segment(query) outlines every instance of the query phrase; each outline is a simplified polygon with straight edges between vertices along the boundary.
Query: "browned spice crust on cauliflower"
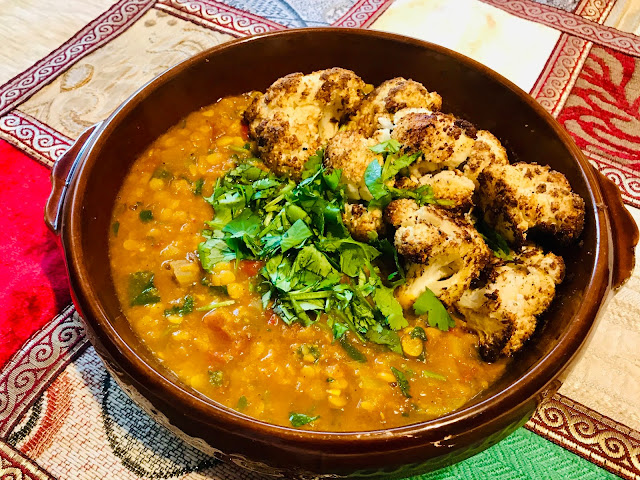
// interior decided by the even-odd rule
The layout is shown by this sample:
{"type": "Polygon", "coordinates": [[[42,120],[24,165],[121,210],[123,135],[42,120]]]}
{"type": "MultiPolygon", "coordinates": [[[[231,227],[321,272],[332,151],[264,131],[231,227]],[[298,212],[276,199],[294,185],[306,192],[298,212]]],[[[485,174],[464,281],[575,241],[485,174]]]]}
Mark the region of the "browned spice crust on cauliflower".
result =
{"type": "Polygon", "coordinates": [[[342,220],[354,239],[363,242],[368,242],[371,238],[375,238],[379,235],[385,234],[385,225],[383,221],[383,214],[381,209],[377,208],[368,209],[367,207],[359,204],[345,204],[345,210],[342,216],[342,220]]]}
{"type": "Polygon", "coordinates": [[[510,242],[520,246],[526,241],[527,233],[532,228],[554,235],[561,242],[568,243],[576,239],[582,231],[584,224],[585,207],[584,200],[571,190],[571,186],[565,176],[549,167],[533,164],[520,163],[512,165],[488,165],[478,177],[479,187],[478,203],[484,213],[485,220],[510,242]]]}
{"type": "Polygon", "coordinates": [[[464,165],[463,170],[464,175],[471,180],[478,186],[477,176],[489,165],[506,165],[509,163],[506,151],[498,139],[492,134],[484,129],[477,132],[475,142],[464,165]]]}
{"type": "Polygon", "coordinates": [[[552,253],[545,254],[540,247],[531,244],[523,247],[520,253],[511,261],[495,262],[488,270],[486,284],[480,288],[466,290],[456,304],[457,309],[464,317],[466,327],[478,334],[480,339],[480,354],[486,361],[494,361],[500,355],[510,356],[522,348],[523,344],[530,338],[537,326],[537,317],[549,307],[555,295],[556,287],[564,278],[565,266],[562,258],[552,253]]]}
{"type": "Polygon", "coordinates": [[[382,155],[373,153],[370,147],[376,144],[375,140],[365,138],[360,132],[344,130],[337,133],[329,142],[325,151],[324,165],[328,170],[337,169],[342,170],[341,183],[345,185],[347,197],[351,200],[365,200],[369,201],[373,198],[364,181],[364,175],[367,167],[372,161],[376,161],[382,165],[383,161],[382,155]]]}
{"type": "Polygon", "coordinates": [[[348,128],[359,131],[365,136],[370,138],[378,127],[380,116],[391,121],[394,114],[400,110],[407,108],[426,108],[432,111],[440,110],[442,103],[440,95],[435,92],[429,92],[421,83],[400,77],[398,77],[384,82],[370,93],[362,102],[350,123],[348,128]]]}
{"type": "Polygon", "coordinates": [[[427,287],[447,306],[451,306],[458,300],[488,262],[492,253],[473,226],[462,217],[451,216],[443,209],[430,205],[419,207],[415,200],[405,199],[391,201],[385,212],[386,220],[396,228],[394,243],[397,250],[409,263],[406,283],[398,288],[396,295],[403,307],[408,308],[427,287]]]}
{"type": "Polygon", "coordinates": [[[390,136],[403,145],[402,153],[409,154],[422,152],[422,156],[409,167],[411,174],[417,176],[443,169],[455,169],[467,159],[476,139],[476,129],[470,122],[457,118],[452,115],[435,112],[431,114],[415,112],[404,115],[399,118],[390,136]]]}
{"type": "Polygon", "coordinates": [[[451,203],[447,205],[441,205],[441,207],[456,213],[466,213],[470,211],[474,204],[473,200],[475,188],[474,183],[460,172],[456,170],[444,170],[435,174],[428,174],[419,178],[413,177],[398,177],[394,185],[398,188],[413,190],[427,184],[432,188],[435,198],[445,200],[451,203]]]}
{"type": "Polygon", "coordinates": [[[331,68],[306,75],[296,73],[280,78],[269,87],[264,95],[257,96],[246,111],[244,116],[249,128],[249,135],[257,141],[258,149],[265,164],[277,174],[298,178],[305,161],[337,133],[340,122],[344,121],[352,114],[364,95],[365,82],[352,71],[340,68],[331,68]]]}

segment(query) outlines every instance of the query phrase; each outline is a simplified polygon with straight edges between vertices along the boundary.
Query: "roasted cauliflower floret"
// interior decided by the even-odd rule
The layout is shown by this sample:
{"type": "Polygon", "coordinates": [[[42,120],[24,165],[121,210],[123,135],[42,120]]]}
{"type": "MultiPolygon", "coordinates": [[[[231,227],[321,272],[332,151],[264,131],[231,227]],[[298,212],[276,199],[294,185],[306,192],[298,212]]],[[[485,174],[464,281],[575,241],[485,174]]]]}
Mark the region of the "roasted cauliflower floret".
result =
{"type": "Polygon", "coordinates": [[[345,204],[345,210],[342,216],[343,222],[350,232],[354,239],[359,241],[366,242],[371,238],[384,233],[385,229],[385,225],[383,221],[383,214],[381,209],[377,208],[368,209],[364,206],[359,204],[345,204]]]}
{"type": "Polygon", "coordinates": [[[341,183],[345,184],[347,197],[351,200],[365,200],[369,201],[373,198],[364,181],[364,174],[368,166],[372,161],[376,161],[382,165],[383,161],[382,155],[375,153],[369,148],[377,143],[374,139],[366,139],[360,132],[344,130],[335,135],[329,142],[325,152],[324,165],[329,169],[342,169],[341,183]]]}
{"type": "Polygon", "coordinates": [[[444,170],[435,174],[428,174],[419,178],[413,177],[400,177],[396,179],[396,187],[413,190],[423,185],[428,185],[432,188],[435,198],[442,200],[446,200],[450,203],[442,205],[442,207],[452,211],[464,213],[469,211],[473,206],[473,198],[475,187],[473,181],[467,178],[460,172],[456,170],[444,170]]]}
{"type": "Polygon", "coordinates": [[[506,151],[498,139],[492,134],[484,129],[477,132],[475,142],[469,154],[469,156],[463,168],[463,172],[466,177],[472,180],[477,187],[478,185],[477,178],[484,168],[490,165],[506,165],[509,163],[506,151]]]}
{"type": "Polygon", "coordinates": [[[537,323],[537,317],[549,307],[555,295],[556,285],[563,281],[565,268],[562,258],[552,253],[545,254],[540,247],[533,245],[526,245],[513,261],[496,263],[489,269],[487,282],[483,287],[466,291],[455,305],[465,319],[466,326],[480,336],[480,354],[486,361],[493,361],[500,355],[511,355],[518,351],[535,330],[537,323]]]}
{"type": "Polygon", "coordinates": [[[270,86],[264,94],[256,97],[245,113],[245,119],[248,123],[250,136],[257,140],[258,149],[265,164],[277,174],[298,178],[303,166],[307,159],[326,143],[338,130],[339,124],[352,114],[364,95],[365,83],[354,72],[340,68],[331,68],[306,75],[296,73],[280,78],[270,86]]]}
{"type": "Polygon", "coordinates": [[[514,165],[488,165],[478,177],[479,187],[478,203],[483,211],[486,222],[492,226],[510,242],[520,246],[525,242],[528,231],[533,228],[553,235],[565,244],[576,239],[582,231],[584,223],[585,207],[583,199],[572,191],[569,183],[563,174],[552,170],[548,167],[534,164],[519,163],[514,165]]]}
{"type": "Polygon", "coordinates": [[[395,113],[406,108],[426,108],[434,112],[441,108],[442,102],[440,95],[435,92],[430,92],[419,82],[398,77],[384,82],[370,93],[361,103],[354,118],[350,122],[348,128],[360,131],[364,136],[369,137],[379,128],[380,117],[390,122],[395,113]]]}
{"type": "Polygon", "coordinates": [[[403,153],[408,154],[422,152],[422,156],[409,167],[411,174],[417,176],[443,169],[454,169],[466,160],[475,142],[476,136],[476,129],[472,124],[465,120],[458,119],[452,115],[435,112],[430,114],[413,112],[399,117],[390,136],[403,145],[403,153]]]}
{"type": "Polygon", "coordinates": [[[397,251],[409,262],[406,283],[397,289],[396,296],[405,309],[412,305],[427,287],[447,306],[451,306],[458,300],[488,262],[491,252],[473,226],[464,219],[448,215],[445,210],[431,205],[419,207],[414,200],[400,199],[390,203],[385,212],[387,221],[397,228],[394,241],[397,251]]]}

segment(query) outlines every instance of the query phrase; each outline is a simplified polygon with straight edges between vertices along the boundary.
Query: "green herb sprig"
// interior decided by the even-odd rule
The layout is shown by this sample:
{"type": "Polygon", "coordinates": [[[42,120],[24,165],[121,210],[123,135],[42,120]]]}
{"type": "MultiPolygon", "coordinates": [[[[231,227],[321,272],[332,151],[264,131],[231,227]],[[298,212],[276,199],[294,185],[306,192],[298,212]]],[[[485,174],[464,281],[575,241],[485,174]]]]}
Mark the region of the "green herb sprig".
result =
{"type": "MultiPolygon", "coordinates": [[[[328,170],[323,165],[323,150],[318,150],[304,165],[299,183],[277,176],[265,169],[258,159],[245,160],[218,180],[211,196],[204,199],[214,208],[214,216],[203,233],[205,240],[197,247],[202,268],[210,273],[218,262],[247,259],[266,261],[260,272],[260,290],[264,307],[271,307],[287,325],[296,322],[306,326],[323,318],[336,339],[343,341],[347,332],[360,341],[377,343],[401,354],[400,340],[397,331],[408,326],[403,310],[393,294],[395,288],[404,282],[405,275],[394,248],[386,239],[365,243],[353,239],[342,221],[345,198],[344,187],[340,184],[341,170],[328,170]],[[384,264],[383,259],[393,261],[384,264]]],[[[383,168],[378,164],[379,178],[390,175],[410,161],[395,159],[383,168]]],[[[390,152],[397,152],[396,145],[392,141],[383,148],[390,152]]],[[[381,183],[384,195],[391,191],[381,183]]]]}

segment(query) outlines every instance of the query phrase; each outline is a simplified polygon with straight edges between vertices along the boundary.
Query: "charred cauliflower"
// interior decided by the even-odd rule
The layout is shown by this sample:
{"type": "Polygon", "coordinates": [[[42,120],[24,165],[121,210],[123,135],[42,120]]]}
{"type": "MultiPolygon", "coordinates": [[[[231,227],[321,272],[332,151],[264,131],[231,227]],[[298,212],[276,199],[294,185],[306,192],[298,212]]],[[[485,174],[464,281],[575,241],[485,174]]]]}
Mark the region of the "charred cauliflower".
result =
{"type": "Polygon", "coordinates": [[[447,306],[452,306],[462,295],[489,260],[491,252],[473,226],[462,218],[451,217],[443,209],[429,205],[419,207],[414,200],[400,199],[390,203],[385,212],[387,221],[397,228],[394,241],[396,249],[409,263],[406,283],[398,288],[396,295],[401,304],[406,308],[412,304],[427,287],[447,306]]]}
{"type": "Polygon", "coordinates": [[[485,360],[493,361],[500,355],[511,355],[520,349],[524,343],[533,333],[537,324],[537,317],[549,307],[555,295],[555,286],[563,281],[565,267],[562,258],[551,253],[545,254],[542,249],[534,245],[526,245],[512,262],[498,262],[489,269],[487,282],[483,287],[465,291],[455,306],[464,317],[466,326],[480,336],[480,353],[485,360]]]}
{"type": "Polygon", "coordinates": [[[390,121],[395,113],[406,108],[426,108],[434,112],[441,108],[442,102],[440,95],[435,92],[429,92],[421,83],[399,77],[384,82],[374,90],[363,100],[354,117],[349,124],[349,128],[359,131],[366,137],[370,137],[379,127],[380,118],[390,121]]]}
{"type": "Polygon", "coordinates": [[[382,210],[378,208],[369,209],[361,204],[345,204],[345,210],[342,216],[343,222],[354,238],[359,241],[366,242],[371,238],[383,233],[385,229],[383,218],[382,210]]]}
{"type": "Polygon", "coordinates": [[[491,132],[477,129],[469,122],[441,112],[442,98],[415,81],[399,77],[384,82],[367,95],[371,87],[349,69],[333,68],[307,74],[295,73],[276,80],[263,95],[258,93],[244,115],[252,139],[256,141],[261,160],[277,174],[299,179],[306,160],[319,149],[324,148],[323,167],[329,172],[338,168],[345,195],[339,197],[343,222],[355,240],[366,242],[393,229],[394,246],[406,265],[406,280],[393,294],[404,308],[410,308],[428,287],[450,311],[461,315],[466,328],[478,334],[480,354],[487,362],[518,352],[535,331],[538,317],[550,306],[565,269],[563,259],[527,241],[528,232],[535,230],[552,234],[565,244],[578,238],[584,226],[585,201],[573,192],[565,176],[545,166],[524,163],[510,164],[505,148],[491,132]],[[371,162],[377,162],[382,169],[371,168],[367,180],[377,199],[375,204],[364,177],[371,162]],[[435,201],[438,205],[419,205],[412,197],[423,203],[435,201]],[[477,219],[481,235],[471,223],[477,219]],[[518,251],[509,253],[509,244],[518,251]]]}
{"type": "Polygon", "coordinates": [[[245,112],[245,119],[248,123],[250,136],[256,140],[261,157],[265,164],[277,174],[298,178],[304,164],[310,155],[323,146],[338,130],[339,124],[352,114],[364,95],[365,83],[354,72],[340,68],[334,68],[314,72],[308,75],[296,73],[280,78],[269,87],[265,94],[257,97],[245,112]]]}
{"type": "Polygon", "coordinates": [[[469,154],[469,156],[463,168],[463,172],[465,176],[473,181],[476,187],[478,186],[477,176],[489,165],[506,165],[509,163],[506,151],[497,138],[492,134],[484,129],[477,132],[475,142],[469,154]]]}
{"type": "Polygon", "coordinates": [[[399,117],[390,136],[403,145],[403,153],[408,154],[422,152],[422,157],[415,162],[409,167],[411,174],[417,176],[443,169],[455,169],[467,159],[476,140],[476,128],[467,121],[458,119],[454,116],[437,112],[429,113],[412,112],[399,117]]]}
{"type": "Polygon", "coordinates": [[[339,132],[329,141],[325,153],[324,164],[329,170],[336,169],[342,169],[341,183],[345,184],[347,197],[351,200],[365,200],[369,201],[373,198],[364,181],[364,174],[369,164],[373,161],[377,161],[382,165],[383,161],[382,156],[371,151],[370,147],[376,144],[375,140],[365,138],[360,132],[344,130],[339,132]]]}
{"type": "Polygon", "coordinates": [[[401,177],[396,180],[396,188],[414,189],[424,185],[428,185],[432,188],[435,198],[448,201],[450,203],[441,206],[445,209],[463,213],[469,212],[473,205],[473,198],[475,187],[473,181],[462,175],[462,173],[456,170],[444,170],[435,174],[428,174],[419,178],[413,177],[401,177]]]}
{"type": "Polygon", "coordinates": [[[534,164],[519,163],[512,165],[491,165],[485,168],[478,177],[479,189],[478,203],[484,213],[485,220],[510,242],[520,245],[525,242],[528,231],[532,228],[555,235],[562,243],[568,243],[576,239],[583,229],[585,208],[583,199],[572,191],[569,183],[564,175],[547,167],[534,164]]]}

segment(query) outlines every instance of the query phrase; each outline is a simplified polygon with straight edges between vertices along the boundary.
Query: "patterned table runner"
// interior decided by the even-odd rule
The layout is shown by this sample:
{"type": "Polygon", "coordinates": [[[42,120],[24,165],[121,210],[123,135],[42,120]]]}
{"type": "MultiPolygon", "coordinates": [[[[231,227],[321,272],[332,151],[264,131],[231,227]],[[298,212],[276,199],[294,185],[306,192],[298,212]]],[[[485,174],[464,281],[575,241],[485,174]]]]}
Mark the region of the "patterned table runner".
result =
{"type": "MultiPolygon", "coordinates": [[[[49,188],[49,169],[84,128],[102,119],[145,82],[176,63],[196,53],[236,37],[292,27],[328,25],[373,28],[405,34],[438,43],[483,62],[530,92],[571,134],[593,164],[619,186],[630,211],[640,223],[640,37],[640,6],[623,0],[548,0],[542,4],[527,0],[328,0],[266,0],[117,0],[0,0],[0,200],[6,214],[0,219],[0,277],[5,283],[0,299],[0,479],[188,478],[253,479],[263,475],[219,462],[186,445],[147,417],[114,383],[86,339],[70,300],[62,254],[41,219],[49,188]]],[[[458,465],[420,477],[425,479],[604,478],[611,475],[640,479],[640,268],[636,268],[633,277],[610,303],[586,352],[557,395],[545,402],[527,425],[494,447],[458,465]]]]}

